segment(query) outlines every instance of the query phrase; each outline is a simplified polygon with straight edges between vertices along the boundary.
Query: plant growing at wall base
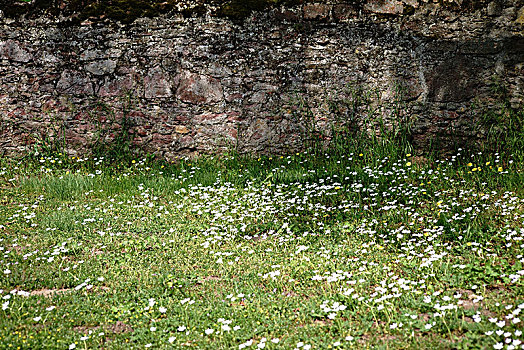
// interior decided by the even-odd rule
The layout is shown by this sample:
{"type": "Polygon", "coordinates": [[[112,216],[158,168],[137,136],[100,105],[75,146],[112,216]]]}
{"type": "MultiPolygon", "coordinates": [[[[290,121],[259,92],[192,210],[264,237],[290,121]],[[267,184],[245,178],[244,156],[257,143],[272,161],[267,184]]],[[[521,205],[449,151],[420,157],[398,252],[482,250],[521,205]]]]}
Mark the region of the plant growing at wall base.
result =
{"type": "Polygon", "coordinates": [[[117,114],[121,115],[118,119],[115,109],[100,101],[95,101],[91,109],[94,112],[90,112],[91,119],[96,123],[97,127],[95,139],[91,147],[91,151],[94,156],[106,158],[119,161],[128,160],[133,157],[133,151],[131,147],[133,136],[130,131],[134,125],[130,116],[134,103],[132,96],[129,93],[121,98],[121,111],[117,114]]]}
{"type": "Polygon", "coordinates": [[[367,89],[358,84],[348,84],[341,88],[326,92],[326,108],[315,108],[312,102],[306,100],[300,93],[296,93],[292,100],[295,104],[292,109],[293,122],[299,125],[302,132],[303,146],[311,152],[316,153],[328,151],[333,154],[344,155],[350,150],[363,149],[372,149],[376,152],[390,154],[398,152],[407,153],[412,151],[411,139],[413,120],[405,111],[405,92],[401,85],[395,85],[393,99],[389,101],[382,100],[378,90],[367,89]],[[328,130],[320,128],[317,122],[318,118],[325,120],[329,126],[328,130]],[[322,115],[315,115],[315,110],[319,113],[322,115]]]}
{"type": "Polygon", "coordinates": [[[484,106],[480,105],[479,118],[479,128],[485,135],[485,139],[481,147],[485,150],[491,152],[505,153],[512,156],[515,160],[520,160],[524,159],[524,106],[512,106],[506,87],[496,82],[493,91],[496,102],[490,106],[484,106]]]}
{"type": "Polygon", "coordinates": [[[22,129],[28,136],[26,141],[28,144],[28,156],[40,157],[45,155],[50,156],[54,156],[66,153],[66,122],[61,117],[54,115],[49,115],[49,121],[46,128],[39,130],[26,129],[22,127],[22,129]]]}

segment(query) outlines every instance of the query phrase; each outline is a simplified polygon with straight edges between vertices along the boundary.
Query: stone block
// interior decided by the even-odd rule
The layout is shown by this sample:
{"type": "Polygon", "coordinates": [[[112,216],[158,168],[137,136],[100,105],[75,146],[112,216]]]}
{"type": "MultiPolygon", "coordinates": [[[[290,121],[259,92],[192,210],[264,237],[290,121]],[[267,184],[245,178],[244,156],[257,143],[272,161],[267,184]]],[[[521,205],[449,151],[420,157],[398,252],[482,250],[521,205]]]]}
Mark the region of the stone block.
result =
{"type": "Polygon", "coordinates": [[[79,59],[82,61],[87,61],[106,58],[103,52],[99,50],[85,50],[80,54],[79,59]]]}
{"type": "Polygon", "coordinates": [[[524,5],[519,11],[517,15],[517,17],[515,21],[516,23],[524,25],[524,5]]]}
{"type": "Polygon", "coordinates": [[[490,16],[496,16],[500,15],[502,11],[502,7],[500,5],[497,1],[493,1],[489,3],[487,7],[487,14],[490,16]]]}
{"type": "Polygon", "coordinates": [[[369,0],[364,6],[365,10],[373,13],[382,14],[402,14],[404,7],[402,2],[397,0],[369,0]]]}
{"type": "Polygon", "coordinates": [[[82,73],[77,71],[71,70],[64,70],[61,74],[56,86],[57,92],[66,94],[81,95],[90,95],[94,94],[92,82],[82,73]]]}
{"type": "Polygon", "coordinates": [[[227,114],[223,113],[210,113],[206,114],[202,114],[194,116],[192,120],[195,125],[204,125],[221,124],[227,121],[227,114]]]}
{"type": "Polygon", "coordinates": [[[294,22],[300,20],[299,16],[296,11],[294,11],[284,7],[281,8],[277,9],[276,9],[274,13],[275,17],[280,20],[294,22]]]}
{"type": "Polygon", "coordinates": [[[175,125],[175,132],[179,134],[186,134],[190,132],[190,130],[185,126],[181,125],[177,125],[176,127],[175,125]]]}
{"type": "Polygon", "coordinates": [[[182,101],[195,104],[221,102],[224,98],[222,87],[219,81],[205,75],[192,73],[184,70],[179,77],[179,85],[176,94],[182,101]]]}
{"type": "Polygon", "coordinates": [[[126,92],[131,91],[136,92],[136,89],[134,89],[134,82],[133,77],[130,73],[128,75],[116,78],[116,79],[106,81],[106,83],[100,87],[98,94],[103,97],[114,96],[123,96],[126,92]]]}
{"type": "Polygon", "coordinates": [[[104,60],[100,61],[96,61],[88,63],[85,67],[86,71],[99,76],[113,73],[116,67],[116,61],[112,60],[104,60]]]}
{"type": "Polygon", "coordinates": [[[5,41],[0,41],[0,58],[9,60],[17,62],[26,63],[33,59],[32,55],[18,42],[13,40],[9,40],[5,41]]]}
{"type": "Polygon", "coordinates": [[[348,4],[338,4],[333,7],[332,14],[334,19],[338,21],[342,21],[346,20],[350,18],[354,18],[358,13],[356,9],[352,6],[348,4]]]}
{"type": "Polygon", "coordinates": [[[157,145],[167,145],[172,143],[173,141],[173,135],[166,135],[158,133],[154,133],[152,137],[152,142],[157,145]]]}
{"type": "Polygon", "coordinates": [[[168,75],[159,67],[155,67],[149,71],[147,76],[144,79],[144,90],[145,98],[164,98],[172,96],[171,84],[168,79],[168,75]]]}
{"type": "Polygon", "coordinates": [[[304,5],[303,12],[304,19],[309,20],[325,20],[329,19],[331,9],[331,5],[316,3],[312,3],[314,4],[308,4],[304,5]]]}

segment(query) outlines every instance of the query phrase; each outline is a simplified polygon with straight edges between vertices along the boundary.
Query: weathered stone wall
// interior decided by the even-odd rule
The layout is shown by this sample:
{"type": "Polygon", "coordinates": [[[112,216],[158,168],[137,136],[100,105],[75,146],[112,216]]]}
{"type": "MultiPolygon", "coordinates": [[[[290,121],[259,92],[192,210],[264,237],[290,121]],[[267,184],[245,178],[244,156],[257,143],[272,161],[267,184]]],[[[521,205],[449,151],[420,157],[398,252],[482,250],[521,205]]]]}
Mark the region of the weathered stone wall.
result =
{"type": "Polygon", "coordinates": [[[474,122],[476,111],[472,103],[494,104],[492,90],[496,81],[506,86],[513,106],[522,105],[524,97],[524,8],[521,1],[496,1],[465,11],[449,8],[440,3],[415,0],[371,0],[361,6],[348,2],[302,4],[291,8],[280,7],[254,13],[241,23],[209,15],[187,18],[176,15],[139,19],[128,25],[107,21],[72,25],[65,20],[43,16],[29,19],[0,17],[0,153],[20,153],[36,143],[57,139],[65,142],[68,153],[84,152],[96,141],[111,142],[121,131],[123,116],[129,124],[133,144],[169,159],[177,155],[219,151],[233,147],[249,152],[285,152],[301,147],[305,130],[324,128],[327,135],[334,120],[361,125],[371,107],[390,124],[399,118],[413,121],[412,134],[415,145],[422,148],[437,140],[444,143],[477,139],[482,136],[474,122]],[[357,91],[370,93],[370,103],[354,109],[357,91]],[[299,112],[308,109],[313,118],[303,118],[299,112]]]}

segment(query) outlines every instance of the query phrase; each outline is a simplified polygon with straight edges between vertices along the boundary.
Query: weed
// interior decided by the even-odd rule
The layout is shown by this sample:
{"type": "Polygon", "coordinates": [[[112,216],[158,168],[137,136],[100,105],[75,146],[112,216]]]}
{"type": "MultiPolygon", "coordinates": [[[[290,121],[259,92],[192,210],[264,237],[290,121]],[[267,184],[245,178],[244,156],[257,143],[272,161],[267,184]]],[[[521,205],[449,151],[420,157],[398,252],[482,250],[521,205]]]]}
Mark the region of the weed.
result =
{"type": "Polygon", "coordinates": [[[492,106],[483,106],[479,103],[476,109],[480,109],[479,114],[479,127],[485,134],[485,139],[481,146],[486,152],[497,152],[511,155],[513,159],[523,160],[524,154],[524,106],[516,107],[512,106],[508,96],[507,89],[503,86],[499,84],[495,84],[494,90],[495,102],[492,106]]]}
{"type": "Polygon", "coordinates": [[[96,123],[96,134],[95,139],[90,148],[94,157],[104,157],[119,162],[132,160],[133,156],[133,150],[131,149],[132,135],[130,131],[133,126],[132,120],[129,114],[135,107],[133,98],[130,93],[123,97],[121,103],[122,107],[117,120],[117,113],[114,109],[99,101],[95,101],[93,105],[89,107],[91,119],[96,123]]]}

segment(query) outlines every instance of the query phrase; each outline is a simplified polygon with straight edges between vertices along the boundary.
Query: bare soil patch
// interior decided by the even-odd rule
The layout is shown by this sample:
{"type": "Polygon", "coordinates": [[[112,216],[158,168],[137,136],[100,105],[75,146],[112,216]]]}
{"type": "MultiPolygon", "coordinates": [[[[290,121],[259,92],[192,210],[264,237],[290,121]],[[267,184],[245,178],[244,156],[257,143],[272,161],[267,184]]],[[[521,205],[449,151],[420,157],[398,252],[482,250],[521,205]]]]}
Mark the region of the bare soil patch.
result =
{"type": "Polygon", "coordinates": [[[55,295],[72,291],[72,289],[44,289],[46,288],[42,289],[36,290],[30,292],[30,295],[33,296],[38,296],[51,297],[55,295]]]}

